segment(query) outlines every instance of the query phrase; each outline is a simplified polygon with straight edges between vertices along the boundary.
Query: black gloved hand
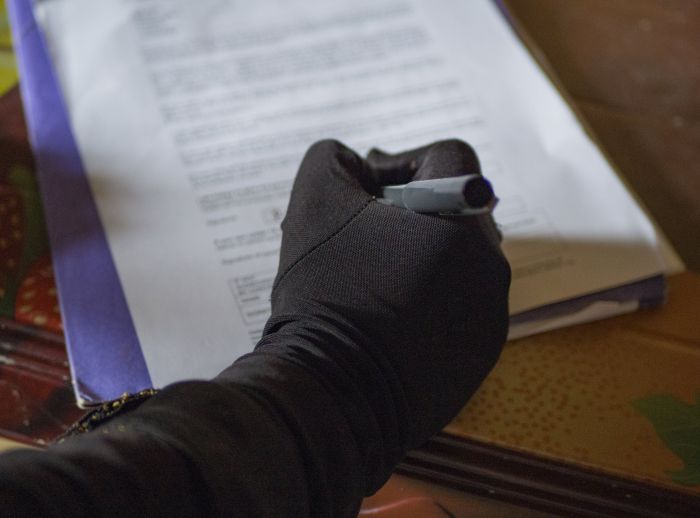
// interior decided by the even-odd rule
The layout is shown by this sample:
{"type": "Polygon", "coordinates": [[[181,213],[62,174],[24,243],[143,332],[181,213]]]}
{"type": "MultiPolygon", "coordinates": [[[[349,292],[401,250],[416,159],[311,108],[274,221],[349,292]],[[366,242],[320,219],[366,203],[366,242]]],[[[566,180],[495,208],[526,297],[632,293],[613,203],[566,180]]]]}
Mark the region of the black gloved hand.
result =
{"type": "Polygon", "coordinates": [[[366,161],[337,142],[323,142],[311,147],[300,169],[285,222],[280,268],[272,296],[272,315],[256,351],[239,359],[213,380],[174,383],[136,409],[103,424],[97,431],[67,441],[46,452],[21,452],[0,456],[0,498],[13,516],[356,516],[362,497],[378,489],[408,448],[418,445],[447,423],[467,400],[491,368],[506,337],[509,269],[499,250],[492,222],[488,217],[443,217],[418,214],[377,203],[372,197],[382,184],[476,172],[479,166],[471,149],[461,142],[447,141],[395,156],[372,152],[366,161]]]}
{"type": "Polygon", "coordinates": [[[491,216],[449,217],[419,214],[375,201],[383,185],[481,172],[474,151],[463,142],[450,139],[393,156],[374,150],[365,160],[335,140],[317,143],[308,151],[298,173],[285,220],[279,270],[272,293],[272,314],[257,350],[298,342],[300,350],[314,344],[305,361],[312,365],[328,357],[349,375],[347,393],[360,389],[385,437],[394,438],[392,451],[384,453],[389,467],[409,449],[422,443],[452,420],[493,366],[506,339],[508,319],[507,305],[510,271],[499,245],[491,216]]]}

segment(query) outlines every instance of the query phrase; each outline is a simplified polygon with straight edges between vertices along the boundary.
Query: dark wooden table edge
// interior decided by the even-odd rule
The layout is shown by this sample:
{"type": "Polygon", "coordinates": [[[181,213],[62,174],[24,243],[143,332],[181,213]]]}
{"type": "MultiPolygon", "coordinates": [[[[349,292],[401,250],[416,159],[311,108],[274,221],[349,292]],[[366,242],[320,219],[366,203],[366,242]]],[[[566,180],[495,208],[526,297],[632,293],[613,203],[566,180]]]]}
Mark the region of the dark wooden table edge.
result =
{"type": "Polygon", "coordinates": [[[677,491],[652,484],[628,479],[567,463],[443,433],[432,439],[424,446],[411,452],[397,469],[397,473],[422,479],[471,494],[559,515],[587,517],[597,516],[684,517],[700,517],[700,498],[681,489],[677,491]]]}

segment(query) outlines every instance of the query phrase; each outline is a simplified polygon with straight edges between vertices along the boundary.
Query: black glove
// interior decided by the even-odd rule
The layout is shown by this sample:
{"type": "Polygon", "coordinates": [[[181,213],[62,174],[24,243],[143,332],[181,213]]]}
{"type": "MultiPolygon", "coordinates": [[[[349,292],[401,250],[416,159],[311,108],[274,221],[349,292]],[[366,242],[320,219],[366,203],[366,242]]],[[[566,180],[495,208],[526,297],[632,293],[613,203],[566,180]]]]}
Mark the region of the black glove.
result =
{"type": "MultiPolygon", "coordinates": [[[[448,140],[393,156],[373,149],[366,160],[336,141],[324,141],[311,146],[300,167],[284,222],[280,264],[272,295],[272,314],[257,350],[298,344],[300,350],[311,347],[309,355],[323,373],[330,362],[337,365],[348,378],[344,396],[359,391],[392,448],[385,452],[384,465],[389,470],[409,448],[416,447],[447,424],[467,401],[496,362],[506,337],[508,321],[507,300],[510,269],[500,249],[492,216],[449,217],[420,214],[376,202],[382,185],[481,172],[473,149],[461,141],[448,140]]],[[[374,487],[385,479],[386,473],[372,473],[374,487]]]]}

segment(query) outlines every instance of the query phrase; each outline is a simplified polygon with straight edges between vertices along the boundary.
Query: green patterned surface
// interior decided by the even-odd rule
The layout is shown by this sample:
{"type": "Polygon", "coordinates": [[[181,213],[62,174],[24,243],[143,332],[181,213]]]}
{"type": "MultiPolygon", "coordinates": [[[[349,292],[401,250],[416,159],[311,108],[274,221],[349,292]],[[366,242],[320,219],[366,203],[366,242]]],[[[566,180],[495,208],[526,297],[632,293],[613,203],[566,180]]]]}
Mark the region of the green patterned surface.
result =
{"type": "Polygon", "coordinates": [[[0,96],[16,84],[18,77],[16,66],[12,50],[10,31],[5,3],[5,0],[0,0],[0,96]]]}
{"type": "Polygon", "coordinates": [[[651,422],[657,434],[667,447],[683,461],[684,467],[681,471],[671,471],[667,474],[677,483],[690,486],[700,485],[700,392],[696,397],[695,403],[689,404],[669,395],[657,395],[648,397],[635,402],[634,407],[651,422]]]}
{"type": "Polygon", "coordinates": [[[0,316],[11,317],[15,314],[16,296],[22,280],[37,260],[48,253],[48,240],[46,235],[42,209],[36,182],[31,171],[21,165],[12,165],[7,175],[0,184],[0,215],[5,216],[0,223],[0,251],[3,257],[4,263],[0,263],[0,316]]]}

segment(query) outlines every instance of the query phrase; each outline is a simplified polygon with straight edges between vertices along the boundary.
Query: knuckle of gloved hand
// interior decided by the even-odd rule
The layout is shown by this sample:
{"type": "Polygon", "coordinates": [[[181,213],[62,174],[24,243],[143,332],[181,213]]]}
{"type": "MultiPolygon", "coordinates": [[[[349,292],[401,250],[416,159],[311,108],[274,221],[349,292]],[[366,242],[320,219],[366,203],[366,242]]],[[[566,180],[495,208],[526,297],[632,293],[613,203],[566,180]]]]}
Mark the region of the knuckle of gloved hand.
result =
{"type": "Polygon", "coordinates": [[[470,161],[477,161],[476,153],[471,145],[459,139],[454,138],[452,139],[448,139],[435,142],[428,152],[443,155],[449,155],[461,157],[470,161]]]}
{"type": "Polygon", "coordinates": [[[488,279],[487,288],[489,293],[489,297],[493,302],[494,308],[500,310],[505,307],[507,312],[508,296],[511,279],[511,269],[507,260],[500,250],[494,249],[491,253],[482,258],[483,263],[479,269],[481,275],[484,279],[488,279]]]}
{"type": "Polygon", "coordinates": [[[339,141],[335,139],[323,139],[312,144],[307,151],[304,158],[303,163],[321,163],[330,161],[334,159],[339,155],[348,152],[349,148],[339,141]]]}
{"type": "Polygon", "coordinates": [[[512,274],[510,265],[504,254],[499,250],[495,250],[492,261],[490,261],[492,270],[491,276],[494,280],[494,288],[497,294],[499,294],[503,300],[507,300],[507,296],[510,286],[512,274]]]}
{"type": "Polygon", "coordinates": [[[511,282],[512,278],[512,270],[510,264],[504,254],[500,253],[499,255],[500,259],[500,267],[502,271],[503,285],[503,290],[507,293],[510,287],[511,282]]]}
{"type": "Polygon", "coordinates": [[[470,155],[475,154],[473,148],[463,140],[455,138],[450,138],[437,141],[432,144],[431,149],[442,152],[449,153],[465,154],[470,155]]]}
{"type": "Polygon", "coordinates": [[[510,281],[511,270],[510,265],[499,244],[492,241],[488,236],[482,235],[480,243],[482,248],[488,251],[486,262],[486,265],[494,278],[503,281],[504,284],[508,284],[510,281]]]}

